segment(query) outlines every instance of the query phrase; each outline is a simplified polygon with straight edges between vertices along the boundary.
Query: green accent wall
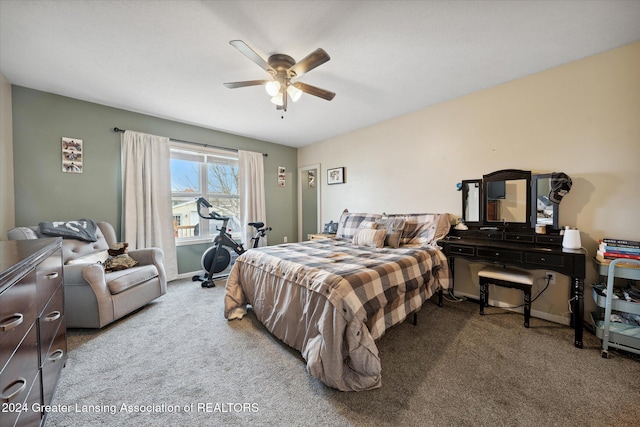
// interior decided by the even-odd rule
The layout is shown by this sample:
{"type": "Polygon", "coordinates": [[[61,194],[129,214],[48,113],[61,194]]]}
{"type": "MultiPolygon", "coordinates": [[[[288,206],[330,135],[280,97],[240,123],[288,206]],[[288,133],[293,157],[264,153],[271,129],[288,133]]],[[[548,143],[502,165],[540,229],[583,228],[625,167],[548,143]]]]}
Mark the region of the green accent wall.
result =
{"type": "MultiPolygon", "coordinates": [[[[267,224],[273,228],[268,240],[269,244],[282,243],[285,235],[292,242],[297,234],[297,176],[293,173],[297,168],[297,148],[290,147],[137,113],[18,86],[12,86],[14,179],[15,183],[15,226],[37,225],[41,221],[66,220],[86,218],[110,222],[120,234],[121,202],[120,134],[113,131],[114,127],[218,146],[267,153],[264,160],[267,224]],[[83,174],[62,173],[61,137],[83,139],[83,174]],[[277,183],[277,169],[281,165],[287,170],[286,186],[280,187],[277,183]]],[[[206,245],[178,246],[178,269],[180,274],[200,269],[200,257],[206,245]]]]}

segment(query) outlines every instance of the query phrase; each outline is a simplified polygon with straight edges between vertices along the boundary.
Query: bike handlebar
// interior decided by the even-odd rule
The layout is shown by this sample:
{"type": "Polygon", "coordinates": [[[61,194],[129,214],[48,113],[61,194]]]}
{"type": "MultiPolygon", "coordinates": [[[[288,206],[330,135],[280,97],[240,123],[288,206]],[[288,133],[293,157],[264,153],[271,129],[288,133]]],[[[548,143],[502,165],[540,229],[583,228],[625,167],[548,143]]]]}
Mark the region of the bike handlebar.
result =
{"type": "Polygon", "coordinates": [[[208,210],[213,206],[205,199],[201,197],[196,201],[198,207],[197,211],[199,216],[205,219],[211,219],[223,221],[229,221],[230,218],[219,215],[217,212],[208,210]],[[207,210],[208,216],[206,216],[201,212],[203,205],[207,210]]]}
{"type": "MultiPolygon", "coordinates": [[[[197,206],[197,211],[199,216],[205,219],[212,220],[210,219],[229,222],[230,217],[225,217],[221,215],[214,211],[208,211],[213,206],[204,198],[201,197],[196,200],[197,206]],[[208,216],[205,216],[201,211],[203,206],[206,209],[208,216]]],[[[257,231],[263,233],[263,234],[272,230],[271,226],[263,228],[256,227],[257,231]]],[[[264,224],[260,223],[260,227],[264,227],[264,224]]]]}

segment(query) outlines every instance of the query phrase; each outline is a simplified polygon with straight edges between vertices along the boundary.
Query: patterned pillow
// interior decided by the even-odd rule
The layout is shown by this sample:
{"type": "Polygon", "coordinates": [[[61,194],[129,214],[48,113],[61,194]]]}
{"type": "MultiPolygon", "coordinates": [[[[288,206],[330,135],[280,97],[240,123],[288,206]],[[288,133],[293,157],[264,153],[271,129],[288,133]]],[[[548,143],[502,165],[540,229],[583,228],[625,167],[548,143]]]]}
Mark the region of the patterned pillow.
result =
{"type": "Polygon", "coordinates": [[[385,245],[394,248],[398,248],[400,244],[403,230],[405,225],[405,219],[401,218],[383,218],[376,220],[377,228],[386,230],[385,245]]]}
{"type": "Polygon", "coordinates": [[[107,259],[103,264],[106,272],[118,271],[123,270],[134,267],[139,263],[127,254],[119,254],[121,255],[114,256],[107,259]]]}
{"type": "Polygon", "coordinates": [[[405,223],[400,244],[430,245],[434,244],[437,240],[441,239],[447,235],[450,229],[451,222],[449,214],[394,214],[386,216],[389,218],[405,218],[405,223]]]}
{"type": "Polygon", "coordinates": [[[365,246],[375,248],[383,248],[386,234],[386,229],[359,228],[353,238],[352,243],[358,246],[365,246]]]}
{"type": "Polygon", "coordinates": [[[369,221],[374,222],[382,216],[380,214],[360,213],[350,213],[346,208],[342,214],[339,221],[336,236],[338,238],[352,239],[358,229],[363,221],[369,221]]]}
{"type": "Polygon", "coordinates": [[[376,229],[377,228],[377,222],[371,221],[362,221],[359,226],[358,228],[376,229]]]}

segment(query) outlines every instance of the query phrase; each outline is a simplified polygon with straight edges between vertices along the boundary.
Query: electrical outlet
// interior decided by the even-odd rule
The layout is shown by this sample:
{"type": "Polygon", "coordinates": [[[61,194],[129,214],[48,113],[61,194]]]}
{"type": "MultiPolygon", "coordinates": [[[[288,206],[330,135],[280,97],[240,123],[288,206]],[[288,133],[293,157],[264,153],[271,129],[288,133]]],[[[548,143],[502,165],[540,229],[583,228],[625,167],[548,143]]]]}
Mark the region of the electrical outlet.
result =
{"type": "Polygon", "coordinates": [[[549,280],[549,284],[555,284],[556,282],[556,277],[554,272],[546,272],[545,275],[545,282],[548,278],[549,280]],[[550,280],[549,278],[550,276],[550,280]]]}
{"type": "Polygon", "coordinates": [[[286,236],[285,235],[283,239],[284,243],[287,243],[288,241],[288,237],[286,236]]]}

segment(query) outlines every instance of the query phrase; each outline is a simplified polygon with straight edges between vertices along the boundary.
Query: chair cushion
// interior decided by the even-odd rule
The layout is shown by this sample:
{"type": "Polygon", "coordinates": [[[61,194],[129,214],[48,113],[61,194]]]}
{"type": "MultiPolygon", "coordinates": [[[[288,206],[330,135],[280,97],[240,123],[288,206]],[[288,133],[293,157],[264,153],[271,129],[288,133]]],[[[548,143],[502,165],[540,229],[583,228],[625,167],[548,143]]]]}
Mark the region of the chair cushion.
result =
{"type": "Polygon", "coordinates": [[[524,271],[502,268],[490,267],[486,267],[478,272],[478,276],[484,278],[529,285],[533,285],[533,276],[530,274],[524,271]]]}
{"type": "Polygon", "coordinates": [[[158,276],[158,272],[155,266],[151,265],[146,265],[129,269],[111,272],[106,274],[107,285],[112,295],[115,295],[134,287],[158,276]]]}

